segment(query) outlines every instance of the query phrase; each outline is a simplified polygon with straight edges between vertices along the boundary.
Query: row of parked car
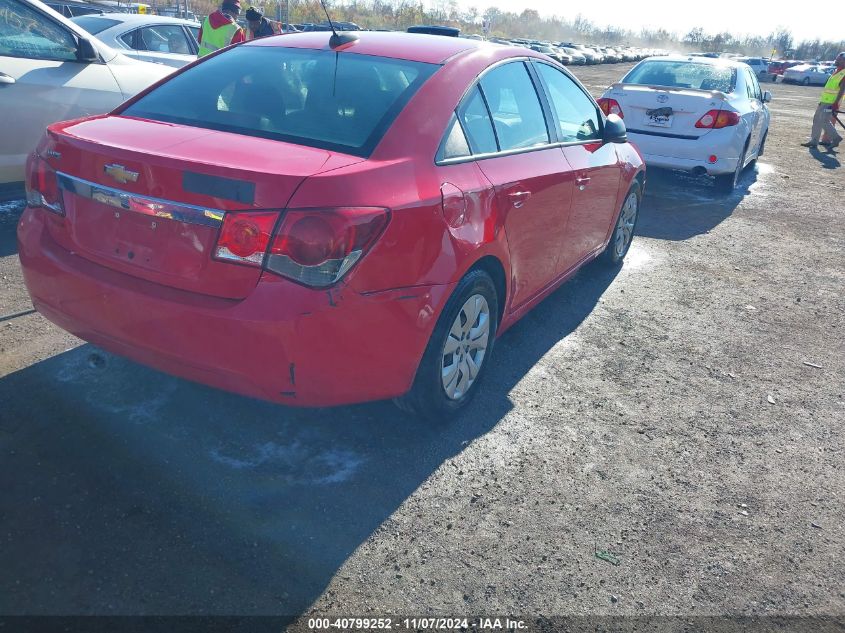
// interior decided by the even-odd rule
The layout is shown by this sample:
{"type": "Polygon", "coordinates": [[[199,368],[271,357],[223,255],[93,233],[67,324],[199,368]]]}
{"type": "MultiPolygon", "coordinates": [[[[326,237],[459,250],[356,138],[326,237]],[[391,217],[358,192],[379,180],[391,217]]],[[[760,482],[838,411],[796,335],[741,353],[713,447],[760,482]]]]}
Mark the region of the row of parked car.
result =
{"type": "Polygon", "coordinates": [[[834,61],[811,62],[796,60],[773,60],[763,57],[745,57],[727,53],[699,53],[692,56],[718,58],[728,58],[745,64],[752,68],[759,80],[775,82],[779,80],[785,83],[792,83],[804,85],[824,85],[835,70],[834,61]]]}
{"type": "Polygon", "coordinates": [[[657,49],[648,49],[624,46],[625,47],[615,47],[581,44],[570,42],[553,42],[523,39],[513,39],[493,38],[489,41],[501,44],[518,46],[530,49],[548,55],[563,65],[580,65],[639,61],[647,57],[664,55],[669,54],[665,51],[657,49]]]}

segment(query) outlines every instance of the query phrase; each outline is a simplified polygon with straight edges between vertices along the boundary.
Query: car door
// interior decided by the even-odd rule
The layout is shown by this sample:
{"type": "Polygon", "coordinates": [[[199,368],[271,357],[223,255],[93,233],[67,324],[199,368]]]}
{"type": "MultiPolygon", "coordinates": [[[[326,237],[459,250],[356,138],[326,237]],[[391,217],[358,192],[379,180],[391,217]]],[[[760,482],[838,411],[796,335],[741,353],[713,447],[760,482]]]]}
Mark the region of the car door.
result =
{"type": "Polygon", "coordinates": [[[82,62],[77,60],[77,38],[71,30],[52,15],[20,0],[0,0],[0,111],[15,115],[4,124],[0,152],[0,183],[23,182],[25,158],[35,147],[47,125],[56,121],[109,111],[123,100],[119,86],[106,64],[99,62],[82,62]]]}
{"type": "Polygon", "coordinates": [[[825,85],[829,79],[833,71],[833,68],[825,68],[820,66],[814,67],[813,77],[810,82],[819,85],[825,85]]]}
{"type": "Polygon", "coordinates": [[[559,259],[566,246],[566,227],[575,178],[559,148],[554,145],[535,84],[524,61],[513,61],[495,67],[483,76],[458,110],[458,117],[466,132],[480,169],[494,187],[498,207],[502,215],[509,248],[512,279],[511,310],[530,300],[556,279],[559,269],[559,259]]]}
{"type": "Polygon", "coordinates": [[[756,143],[750,147],[757,147],[756,151],[759,152],[759,147],[767,134],[770,116],[768,107],[764,99],[764,93],[756,76],[752,74],[751,78],[755,100],[757,106],[756,137],[756,143]]]}
{"type": "Polygon", "coordinates": [[[561,70],[549,64],[538,62],[533,64],[548,97],[561,146],[560,150],[574,173],[574,189],[565,244],[559,264],[559,273],[565,273],[580,263],[603,245],[616,218],[618,193],[621,179],[621,163],[614,145],[602,143],[602,125],[598,105],[580,86],[561,70]]]}
{"type": "Polygon", "coordinates": [[[748,154],[746,158],[756,152],[762,135],[763,119],[763,111],[764,105],[762,101],[762,94],[758,83],[753,72],[748,69],[743,69],[742,73],[745,87],[745,94],[747,98],[747,106],[742,108],[741,115],[748,120],[750,133],[748,154]]]}
{"type": "Polygon", "coordinates": [[[132,48],[127,54],[139,60],[177,67],[182,67],[196,58],[193,47],[189,38],[180,24],[160,24],[140,28],[121,36],[121,40],[132,48]]]}

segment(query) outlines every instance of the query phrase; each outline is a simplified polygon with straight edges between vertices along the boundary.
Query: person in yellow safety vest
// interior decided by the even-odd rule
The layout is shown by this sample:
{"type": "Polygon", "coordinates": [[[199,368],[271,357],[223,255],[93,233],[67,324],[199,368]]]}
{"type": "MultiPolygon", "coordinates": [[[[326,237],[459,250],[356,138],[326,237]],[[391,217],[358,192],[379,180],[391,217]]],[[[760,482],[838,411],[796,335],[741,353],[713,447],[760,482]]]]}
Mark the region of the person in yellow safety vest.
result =
{"type": "Polygon", "coordinates": [[[245,41],[245,34],[242,28],[238,26],[236,19],[240,12],[240,0],[224,0],[220,9],[212,13],[204,20],[199,33],[199,46],[198,57],[202,57],[215,51],[230,45],[245,41]]]}
{"type": "Polygon", "coordinates": [[[814,117],[810,140],[802,145],[806,147],[814,148],[821,144],[833,148],[837,147],[842,141],[842,137],[836,130],[833,123],[833,113],[841,109],[845,104],[843,97],[845,93],[845,50],[837,55],[835,62],[835,70],[826,83],[821,95],[820,101],[814,117]],[[827,141],[820,143],[819,140],[823,130],[827,141]]]}

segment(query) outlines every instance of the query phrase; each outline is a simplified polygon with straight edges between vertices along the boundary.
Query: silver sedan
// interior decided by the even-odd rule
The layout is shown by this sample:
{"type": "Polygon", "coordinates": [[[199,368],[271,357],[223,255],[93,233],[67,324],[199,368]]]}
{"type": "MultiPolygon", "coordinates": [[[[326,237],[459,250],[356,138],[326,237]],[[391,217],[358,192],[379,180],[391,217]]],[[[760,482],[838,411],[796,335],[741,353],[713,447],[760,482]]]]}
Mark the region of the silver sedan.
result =
{"type": "Polygon", "coordinates": [[[109,13],[102,15],[88,15],[72,18],[73,22],[108,45],[128,56],[139,60],[163,64],[178,68],[195,60],[198,48],[197,42],[200,24],[194,21],[155,15],[109,13]]]}

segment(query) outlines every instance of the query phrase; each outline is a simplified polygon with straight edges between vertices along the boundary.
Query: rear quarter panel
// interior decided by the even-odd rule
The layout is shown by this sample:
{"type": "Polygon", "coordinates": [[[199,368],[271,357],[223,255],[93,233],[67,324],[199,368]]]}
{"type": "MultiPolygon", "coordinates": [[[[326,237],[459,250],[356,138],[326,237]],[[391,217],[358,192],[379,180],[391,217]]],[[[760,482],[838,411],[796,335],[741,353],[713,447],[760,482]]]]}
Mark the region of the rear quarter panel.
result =
{"type": "MultiPolygon", "coordinates": [[[[481,258],[491,254],[498,259],[509,277],[506,237],[501,229],[502,219],[490,184],[473,161],[458,165],[440,166],[435,164],[436,153],[451,116],[469,86],[484,69],[500,60],[514,55],[505,47],[489,46],[459,54],[444,65],[424,84],[396,119],[370,158],[362,163],[308,178],[290,201],[290,207],[337,206],[359,205],[388,207],[393,215],[383,236],[348,277],[348,285],[362,292],[428,284],[448,284],[456,282],[481,258]],[[465,219],[459,226],[449,226],[443,216],[441,186],[449,182],[464,192],[467,208],[465,219]]],[[[523,56],[543,57],[526,50],[523,56]]]]}

